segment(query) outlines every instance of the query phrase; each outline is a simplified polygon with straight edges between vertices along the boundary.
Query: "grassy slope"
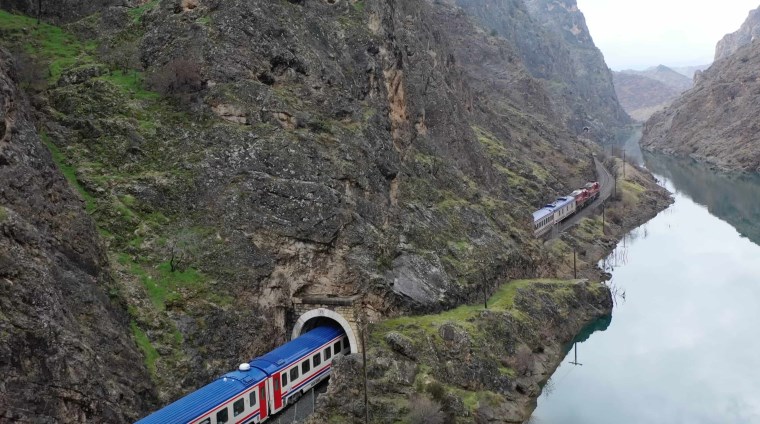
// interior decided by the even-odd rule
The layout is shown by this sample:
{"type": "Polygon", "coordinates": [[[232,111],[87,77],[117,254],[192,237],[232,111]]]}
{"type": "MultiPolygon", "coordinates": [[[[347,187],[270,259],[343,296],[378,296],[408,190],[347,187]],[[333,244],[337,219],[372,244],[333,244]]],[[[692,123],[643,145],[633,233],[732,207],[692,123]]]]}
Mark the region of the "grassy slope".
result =
{"type": "MultiPolygon", "coordinates": [[[[157,353],[145,331],[156,325],[146,318],[156,315],[148,309],[164,311],[167,303],[180,301],[182,295],[204,293],[223,304],[230,301],[223,296],[210,294],[206,285],[208,277],[194,268],[184,267],[173,272],[166,257],[139,255],[140,246],[147,241],[146,233],[150,233],[157,243],[169,249],[168,244],[172,243],[170,228],[165,228],[172,220],[160,212],[142,210],[128,194],[118,196],[103,194],[108,191],[90,191],[93,187],[108,186],[109,182],[137,180],[164,173],[160,158],[151,168],[128,172],[120,172],[109,164],[87,161],[88,157],[76,144],[58,145],[43,130],[40,137],[52,154],[53,159],[69,182],[84,199],[87,211],[92,215],[109,249],[112,267],[122,279],[138,281],[151,301],[147,305],[129,306],[133,318],[132,327],[136,342],[145,354],[146,365],[155,377],[157,353]]],[[[3,45],[15,52],[22,51],[34,61],[46,66],[47,92],[53,92],[55,84],[64,72],[87,65],[103,65],[95,54],[97,46],[93,41],[84,42],[58,27],[43,23],[38,25],[35,19],[0,10],[0,30],[4,31],[3,45]]],[[[183,114],[161,99],[159,95],[144,88],[142,72],[112,70],[93,80],[98,84],[62,93],[73,97],[82,96],[79,100],[87,100],[88,88],[119,104],[120,112],[111,118],[128,124],[148,140],[157,138],[156,130],[186,119],[183,114]]],[[[136,23],[148,7],[156,4],[155,0],[130,11],[136,23]]],[[[182,339],[176,329],[171,329],[168,343],[176,347],[182,339]]],[[[110,134],[104,133],[102,143],[108,146],[110,134]]],[[[90,107],[83,102],[76,107],[90,107]]],[[[189,231],[204,232],[203,228],[189,231]]]]}

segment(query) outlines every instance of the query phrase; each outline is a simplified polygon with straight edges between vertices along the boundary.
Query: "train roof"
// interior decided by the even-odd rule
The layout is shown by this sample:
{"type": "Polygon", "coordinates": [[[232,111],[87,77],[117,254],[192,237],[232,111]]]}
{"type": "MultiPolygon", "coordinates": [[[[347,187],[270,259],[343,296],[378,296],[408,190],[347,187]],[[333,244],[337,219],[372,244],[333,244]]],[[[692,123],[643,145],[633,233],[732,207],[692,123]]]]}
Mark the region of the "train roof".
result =
{"type": "Polygon", "coordinates": [[[257,358],[250,362],[250,366],[258,368],[271,375],[273,373],[298,360],[311,351],[319,347],[344,334],[343,330],[337,327],[329,326],[322,326],[314,329],[285,344],[262,356],[257,358]]]}
{"type": "Polygon", "coordinates": [[[249,371],[235,371],[228,373],[205,386],[140,420],[135,424],[185,424],[215,408],[226,400],[231,398],[248,388],[265,379],[267,375],[260,370],[252,367],[249,371]]]}
{"type": "Polygon", "coordinates": [[[554,206],[552,205],[548,205],[534,212],[533,213],[533,218],[534,222],[540,220],[554,212],[554,206]]]}
{"type": "Polygon", "coordinates": [[[571,203],[575,201],[575,198],[571,196],[567,196],[565,197],[559,197],[554,204],[556,209],[557,208],[562,207],[571,203]]]}
{"type": "Polygon", "coordinates": [[[228,373],[210,383],[146,417],[136,422],[136,424],[185,424],[211,410],[225,401],[264,380],[283,366],[299,359],[304,355],[343,334],[343,330],[333,326],[320,326],[260,357],[254,359],[249,363],[250,369],[245,371],[237,370],[228,373]]]}

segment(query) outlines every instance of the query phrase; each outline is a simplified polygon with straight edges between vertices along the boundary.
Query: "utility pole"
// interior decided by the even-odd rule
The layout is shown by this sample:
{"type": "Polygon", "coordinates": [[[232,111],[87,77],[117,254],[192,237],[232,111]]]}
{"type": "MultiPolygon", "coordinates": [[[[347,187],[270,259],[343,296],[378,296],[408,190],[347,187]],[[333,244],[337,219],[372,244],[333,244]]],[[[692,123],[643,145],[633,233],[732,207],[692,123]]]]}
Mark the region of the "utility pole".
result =
{"type": "Polygon", "coordinates": [[[365,424],[369,424],[368,390],[367,371],[366,342],[367,320],[365,308],[366,310],[366,306],[365,302],[362,302],[362,309],[360,317],[361,337],[361,342],[363,366],[364,399],[365,413],[365,424]]]}
{"type": "Polygon", "coordinates": [[[605,208],[606,206],[604,202],[602,204],[602,233],[605,234],[605,208]]]}
{"type": "Polygon", "coordinates": [[[484,301],[484,308],[488,310],[488,302],[487,304],[488,296],[487,283],[483,269],[483,264],[481,261],[480,266],[480,271],[482,282],[484,301]]]}
{"type": "Polygon", "coordinates": [[[573,252],[573,265],[574,275],[574,279],[577,279],[577,275],[576,258],[576,249],[574,249],[573,252]]]}
{"type": "Polygon", "coordinates": [[[577,366],[581,366],[583,365],[582,363],[578,363],[577,358],[577,343],[578,342],[574,343],[574,361],[569,362],[569,363],[577,366]]]}
{"type": "Polygon", "coordinates": [[[623,165],[622,163],[623,169],[623,179],[625,179],[625,163],[626,165],[625,158],[625,151],[624,149],[622,155],[623,165]]]}

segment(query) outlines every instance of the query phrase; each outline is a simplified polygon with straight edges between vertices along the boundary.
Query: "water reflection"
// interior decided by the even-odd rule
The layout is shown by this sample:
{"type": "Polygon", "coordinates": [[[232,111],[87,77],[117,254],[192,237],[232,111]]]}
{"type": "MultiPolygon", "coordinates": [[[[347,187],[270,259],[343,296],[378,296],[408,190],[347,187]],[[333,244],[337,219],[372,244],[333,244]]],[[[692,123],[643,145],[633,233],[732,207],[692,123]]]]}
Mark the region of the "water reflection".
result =
{"type": "Polygon", "coordinates": [[[627,294],[627,301],[615,304],[614,321],[597,323],[600,328],[589,328],[577,341],[579,367],[567,362],[575,360],[574,352],[570,352],[552,377],[551,395],[541,397],[531,422],[546,424],[579,424],[700,423],[709,424],[760,423],[760,340],[757,329],[760,318],[760,250],[758,232],[753,222],[760,222],[760,179],[720,174],[698,164],[649,156],[646,163],[669,190],[676,192],[673,206],[625,238],[610,256],[599,264],[614,276],[609,284],[627,294]]]}
{"type": "Polygon", "coordinates": [[[727,222],[739,231],[741,235],[748,238],[756,244],[760,244],[760,175],[729,174],[714,171],[706,165],[698,163],[692,160],[675,158],[669,156],[644,153],[646,165],[652,172],[668,179],[676,190],[686,195],[697,203],[706,206],[711,214],[727,222]]]}

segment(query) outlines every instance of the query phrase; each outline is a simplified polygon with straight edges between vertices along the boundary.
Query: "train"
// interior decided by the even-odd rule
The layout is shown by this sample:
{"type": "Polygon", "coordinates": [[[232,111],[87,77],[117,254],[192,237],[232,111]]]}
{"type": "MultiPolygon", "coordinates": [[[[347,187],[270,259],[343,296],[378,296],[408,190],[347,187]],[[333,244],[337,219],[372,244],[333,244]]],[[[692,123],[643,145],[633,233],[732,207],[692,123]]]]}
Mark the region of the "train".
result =
{"type": "Polygon", "coordinates": [[[315,328],[264,355],[242,364],[235,370],[227,373],[201,388],[136,422],[136,424],[243,424],[264,422],[293,402],[302,394],[330,376],[332,363],[335,359],[350,352],[350,343],[341,327],[324,325],[315,328]]]}
{"type": "Polygon", "coordinates": [[[551,230],[554,226],[588,205],[598,198],[600,193],[600,186],[599,182],[587,182],[583,188],[575,190],[567,196],[559,197],[553,202],[546,205],[533,213],[533,223],[534,233],[536,237],[542,236],[551,230]]]}

